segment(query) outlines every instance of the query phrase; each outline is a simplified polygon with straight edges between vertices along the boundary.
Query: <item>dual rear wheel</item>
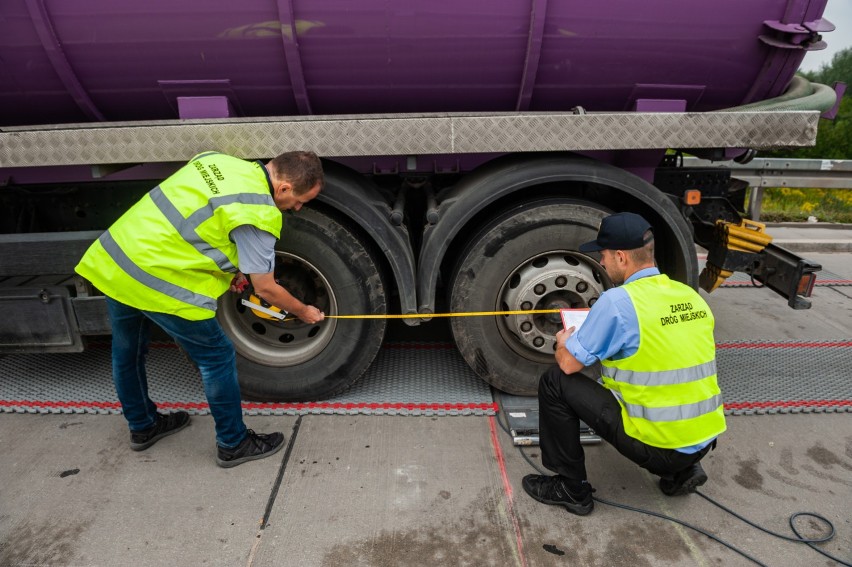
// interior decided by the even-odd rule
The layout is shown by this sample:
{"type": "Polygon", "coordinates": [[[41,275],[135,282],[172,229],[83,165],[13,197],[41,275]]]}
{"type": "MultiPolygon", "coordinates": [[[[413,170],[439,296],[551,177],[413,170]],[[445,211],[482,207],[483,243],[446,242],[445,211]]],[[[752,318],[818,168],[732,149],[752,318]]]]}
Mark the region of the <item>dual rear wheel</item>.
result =
{"type": "MultiPolygon", "coordinates": [[[[384,337],[386,321],[382,319],[327,320],[315,325],[308,325],[297,319],[283,322],[259,317],[241,302],[248,297],[248,291],[242,294],[226,293],[220,300],[218,318],[235,346],[241,391],[247,398],[265,401],[303,401],[325,399],[345,390],[363,374],[376,356],[384,337]]],[[[386,292],[379,265],[364,238],[336,218],[316,210],[305,208],[296,215],[285,217],[285,225],[277,249],[275,275],[285,288],[304,302],[315,306],[327,315],[348,314],[386,314],[386,292]]]]}
{"type": "MultiPolygon", "coordinates": [[[[547,199],[525,204],[507,211],[483,227],[471,240],[459,258],[449,289],[449,303],[452,311],[528,311],[591,307],[605,289],[612,285],[604,269],[593,259],[576,251],[580,244],[595,239],[601,219],[610,212],[593,204],[565,199],[547,199]]],[[[517,395],[536,395],[539,376],[554,362],[555,333],[562,328],[560,314],[555,313],[452,318],[451,327],[459,351],[478,375],[500,390],[517,395]]]]}
{"type": "MultiPolygon", "coordinates": [[[[562,198],[549,198],[519,205],[494,218],[474,234],[458,258],[448,289],[451,312],[504,311],[528,311],[590,307],[612,283],[604,270],[594,258],[576,252],[579,245],[595,238],[601,220],[611,212],[593,203],[562,198]]],[[[300,401],[325,399],[346,389],[366,371],[382,344],[386,327],[384,319],[327,320],[317,325],[307,325],[297,320],[282,322],[260,318],[242,304],[243,295],[228,293],[220,300],[219,318],[236,347],[241,388],[248,398],[272,401],[300,401]]],[[[332,216],[306,208],[297,216],[288,217],[279,245],[276,275],[290,292],[329,314],[387,313],[386,289],[379,264],[363,237],[332,216]]],[[[518,395],[535,395],[539,377],[554,361],[555,335],[562,325],[559,313],[451,318],[451,328],[457,347],[468,364],[482,378],[499,390],[518,395]]]]}

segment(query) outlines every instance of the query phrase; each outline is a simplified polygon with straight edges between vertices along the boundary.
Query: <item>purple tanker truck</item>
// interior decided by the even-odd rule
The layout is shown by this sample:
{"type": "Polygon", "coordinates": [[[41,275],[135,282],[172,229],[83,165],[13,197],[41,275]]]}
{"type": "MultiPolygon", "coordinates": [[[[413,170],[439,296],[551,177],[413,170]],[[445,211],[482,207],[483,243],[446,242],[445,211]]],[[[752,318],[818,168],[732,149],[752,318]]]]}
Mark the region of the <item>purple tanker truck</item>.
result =
{"type": "MultiPolygon", "coordinates": [[[[440,311],[526,311],[589,306],[611,284],[595,258],[577,252],[577,244],[592,239],[601,218],[613,211],[635,211],[654,224],[660,269],[683,282],[711,290],[733,271],[746,271],[799,308],[806,308],[817,266],[769,243],[765,233],[744,222],[745,186],[725,169],[682,168],[683,152],[714,160],[748,160],[756,149],[813,144],[820,115],[836,106],[836,92],[793,76],[806,51],[825,47],[820,34],[835,27],[821,17],[827,0],[604,1],[558,0],[305,1],[226,0],[3,0],[0,15],[0,352],[80,352],[89,337],[110,334],[103,297],[72,270],[85,248],[140,196],[200,151],[220,151],[248,159],[264,159],[292,149],[312,149],[324,158],[328,184],[319,198],[297,216],[286,218],[275,270],[290,291],[332,315],[403,313],[418,325],[440,311]],[[699,278],[695,242],[708,249],[708,266],[699,278]]],[[[327,397],[350,386],[369,367],[385,336],[385,319],[331,319],[314,326],[259,317],[236,293],[221,297],[218,316],[237,347],[243,393],[263,400],[309,400],[327,397]]],[[[523,315],[452,318],[451,328],[460,353],[481,377],[498,388],[516,394],[533,394],[538,375],[552,360],[559,315],[532,313],[523,315]]]]}

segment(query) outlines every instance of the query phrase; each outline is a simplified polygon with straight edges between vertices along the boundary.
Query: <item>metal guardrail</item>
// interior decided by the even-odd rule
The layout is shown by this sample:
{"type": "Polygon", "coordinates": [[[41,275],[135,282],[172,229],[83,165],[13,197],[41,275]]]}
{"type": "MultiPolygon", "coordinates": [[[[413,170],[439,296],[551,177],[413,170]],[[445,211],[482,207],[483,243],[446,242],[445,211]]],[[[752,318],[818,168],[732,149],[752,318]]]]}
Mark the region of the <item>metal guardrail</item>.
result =
{"type": "Polygon", "coordinates": [[[749,199],[748,211],[752,220],[759,220],[762,204],[764,188],[771,187],[840,189],[852,189],[852,160],[791,159],[775,158],[757,158],[746,164],[740,164],[732,162],[715,162],[689,157],[683,159],[683,166],[689,168],[719,168],[731,170],[731,176],[747,182],[752,189],[749,199]]]}

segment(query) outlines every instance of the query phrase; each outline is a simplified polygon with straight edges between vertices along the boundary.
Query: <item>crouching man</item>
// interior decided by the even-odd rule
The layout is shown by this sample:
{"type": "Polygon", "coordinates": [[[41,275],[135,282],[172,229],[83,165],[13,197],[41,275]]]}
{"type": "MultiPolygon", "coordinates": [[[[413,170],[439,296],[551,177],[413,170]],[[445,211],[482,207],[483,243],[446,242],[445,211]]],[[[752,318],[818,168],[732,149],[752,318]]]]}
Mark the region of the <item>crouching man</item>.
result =
{"type": "Polygon", "coordinates": [[[592,486],[588,483],[580,437],[580,419],[631,461],[660,477],[659,486],[664,494],[673,496],[691,493],[708,479],[699,461],[715,446],[716,438],[726,429],[721,393],[717,383],[713,317],[707,304],[696,291],[661,274],[654,261],[654,236],[648,221],[633,213],[617,213],[602,220],[597,239],[579,246],[581,252],[601,252],[601,264],[617,286],[603,293],[576,334],[573,327],[557,333],[556,365],[542,376],[539,383],[540,443],[543,466],[557,473],[553,476],[529,475],[523,478],[523,489],[533,498],[546,504],[562,506],[574,514],[587,515],[593,510],[592,486]],[[579,372],[600,360],[602,371],[601,381],[592,380],[579,372]]]}

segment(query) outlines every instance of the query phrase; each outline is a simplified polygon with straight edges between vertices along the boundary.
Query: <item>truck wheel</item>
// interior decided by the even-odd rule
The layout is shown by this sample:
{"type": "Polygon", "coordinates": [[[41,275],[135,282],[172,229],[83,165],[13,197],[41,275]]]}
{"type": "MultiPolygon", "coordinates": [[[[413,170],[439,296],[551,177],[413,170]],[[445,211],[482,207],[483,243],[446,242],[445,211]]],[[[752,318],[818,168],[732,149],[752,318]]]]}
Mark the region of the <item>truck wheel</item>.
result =
{"type": "MultiPolygon", "coordinates": [[[[576,251],[580,243],[595,239],[600,221],[610,212],[591,203],[561,199],[549,199],[525,204],[506,212],[492,221],[473,237],[459,258],[450,285],[450,304],[452,312],[517,311],[590,307],[612,283],[603,268],[594,260],[576,251]]],[[[451,327],[459,351],[478,375],[498,389],[516,395],[535,395],[540,375],[554,362],[555,334],[563,326],[558,314],[514,315],[451,318],[451,327]]]]}
{"type": "MultiPolygon", "coordinates": [[[[228,292],[220,299],[218,316],[224,329],[235,345],[239,380],[242,393],[247,398],[265,401],[305,401],[328,398],[348,388],[363,374],[375,357],[383,341],[386,323],[385,319],[327,319],[317,325],[308,325],[297,319],[282,322],[259,317],[241,302],[250,295],[250,288],[241,294],[228,292]]],[[[276,253],[276,278],[297,298],[320,309],[327,315],[386,313],[385,288],[378,264],[361,238],[332,217],[307,207],[294,216],[287,216],[276,253]]]]}

